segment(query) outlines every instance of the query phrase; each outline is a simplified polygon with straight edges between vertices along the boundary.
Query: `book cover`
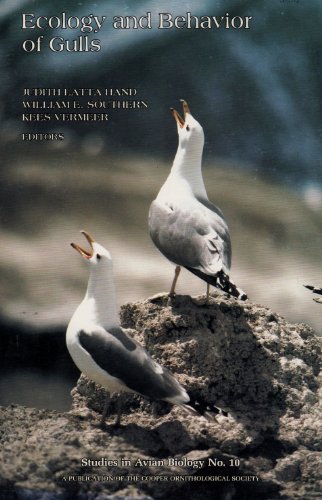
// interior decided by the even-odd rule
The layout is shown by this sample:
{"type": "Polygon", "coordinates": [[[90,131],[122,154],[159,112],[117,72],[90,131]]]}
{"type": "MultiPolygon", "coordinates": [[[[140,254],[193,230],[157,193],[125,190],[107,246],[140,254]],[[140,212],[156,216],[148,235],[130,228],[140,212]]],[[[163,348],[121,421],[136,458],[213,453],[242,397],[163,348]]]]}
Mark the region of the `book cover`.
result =
{"type": "Polygon", "coordinates": [[[300,0],[246,1],[115,1],[95,2],[3,0],[0,6],[1,42],[0,56],[1,198],[1,367],[0,396],[4,442],[1,464],[0,498],[91,498],[123,497],[154,498],[205,498],[212,494],[223,499],[256,498],[313,498],[318,495],[317,470],[319,456],[317,380],[322,307],[304,285],[321,286],[322,206],[320,71],[320,3],[300,0]],[[183,365],[190,369],[190,386],[199,389],[202,377],[194,372],[199,360],[209,380],[209,352],[214,348],[214,363],[221,367],[214,387],[221,395],[222,410],[214,425],[185,416],[179,408],[155,408],[139,397],[125,407],[131,418],[117,431],[110,422],[105,432],[94,426],[102,410],[103,393],[82,378],[70,397],[80,375],[64,344],[67,324],[85,294],[89,271],[69,243],[85,244],[79,231],[86,231],[111,252],[122,324],[131,329],[154,357],[177,373],[182,384],[189,383],[183,365]],[[193,117],[201,124],[205,137],[202,170],[209,199],[224,212],[232,242],[231,278],[250,298],[240,308],[213,288],[214,301],[209,310],[200,298],[189,303],[189,297],[206,296],[206,283],[183,268],[176,287],[176,302],[170,304],[162,295],[145,304],[144,300],[170,291],[174,267],[155,247],[148,232],[148,210],[168,175],[178,146],[177,124],[170,107],[184,117],[183,100],[187,102],[193,117]],[[254,378],[260,389],[250,397],[254,378]],[[258,357],[253,353],[254,341],[259,347],[258,357]],[[231,331],[242,334],[233,341],[231,331]],[[221,346],[222,336],[230,340],[221,346]]]}

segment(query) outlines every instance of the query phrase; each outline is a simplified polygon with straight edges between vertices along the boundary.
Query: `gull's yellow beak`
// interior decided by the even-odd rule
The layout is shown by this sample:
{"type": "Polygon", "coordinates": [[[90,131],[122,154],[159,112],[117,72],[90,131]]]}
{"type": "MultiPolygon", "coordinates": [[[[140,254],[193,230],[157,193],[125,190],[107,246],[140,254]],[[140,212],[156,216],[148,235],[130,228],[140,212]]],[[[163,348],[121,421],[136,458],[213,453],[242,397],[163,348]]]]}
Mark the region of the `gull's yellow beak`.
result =
{"type": "Polygon", "coordinates": [[[183,128],[185,124],[186,115],[187,113],[191,114],[190,111],[189,107],[186,101],[182,99],[180,101],[182,104],[183,108],[184,118],[182,118],[180,114],[173,108],[171,108],[171,111],[176,121],[176,122],[180,128],[183,128]]]}
{"type": "Polygon", "coordinates": [[[84,249],[78,245],[74,243],[71,243],[71,246],[81,254],[84,258],[89,259],[93,256],[93,243],[95,242],[93,238],[85,231],[81,231],[81,232],[85,237],[90,245],[90,251],[88,251],[84,249]]]}

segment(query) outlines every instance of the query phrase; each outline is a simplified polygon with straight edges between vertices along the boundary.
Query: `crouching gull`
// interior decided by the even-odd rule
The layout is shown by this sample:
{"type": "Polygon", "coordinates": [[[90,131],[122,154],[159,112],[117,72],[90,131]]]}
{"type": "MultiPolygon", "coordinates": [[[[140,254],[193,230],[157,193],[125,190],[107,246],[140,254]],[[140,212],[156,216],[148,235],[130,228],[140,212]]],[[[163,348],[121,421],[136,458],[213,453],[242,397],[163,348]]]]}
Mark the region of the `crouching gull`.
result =
{"type": "MultiPolygon", "coordinates": [[[[304,285],[306,288],[312,291],[312,293],[314,293],[318,295],[322,295],[322,288],[318,287],[315,287],[311,285],[304,285]]],[[[318,303],[322,303],[322,298],[318,297],[314,297],[313,300],[318,303]]]]}
{"type": "Polygon", "coordinates": [[[231,242],[227,224],[220,209],[210,202],[207,195],[202,175],[201,168],[204,139],[203,128],[192,116],[186,101],[180,100],[183,104],[184,118],[175,110],[171,110],[176,121],[179,139],[178,147],[170,174],[150,207],[149,216],[149,229],[152,240],[161,253],[176,265],[174,278],[169,295],[174,295],[176,283],[182,266],[207,282],[207,299],[209,294],[209,285],[212,285],[235,297],[243,300],[247,299],[246,294],[231,281],[228,274],[231,266],[231,242]]]}
{"type": "MultiPolygon", "coordinates": [[[[142,347],[124,331],[120,325],[116,309],[115,293],[111,255],[103,246],[98,243],[86,232],[82,231],[90,246],[90,251],[86,250],[74,243],[70,243],[87,261],[90,266],[90,274],[86,293],[83,300],[74,313],[67,328],[66,341],[69,352],[77,367],[91,380],[101,385],[110,393],[121,393],[125,392],[136,393],[157,400],[163,400],[173,404],[182,405],[187,410],[195,414],[200,414],[197,410],[192,408],[190,398],[185,390],[168,370],[153,360],[146,350],[142,347]]],[[[101,424],[104,424],[107,411],[107,402],[103,412],[101,424]]],[[[121,410],[119,405],[116,425],[120,424],[121,410]]]]}

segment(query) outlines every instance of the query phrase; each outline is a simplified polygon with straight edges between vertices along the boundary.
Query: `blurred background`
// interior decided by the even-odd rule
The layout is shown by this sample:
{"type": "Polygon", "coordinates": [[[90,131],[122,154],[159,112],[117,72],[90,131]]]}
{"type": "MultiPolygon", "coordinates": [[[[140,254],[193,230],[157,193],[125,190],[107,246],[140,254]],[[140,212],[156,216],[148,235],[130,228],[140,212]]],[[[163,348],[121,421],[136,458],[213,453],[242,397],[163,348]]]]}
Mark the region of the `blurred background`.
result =
{"type": "MultiPolygon", "coordinates": [[[[2,0],[0,7],[0,45],[1,247],[0,261],[1,277],[1,361],[0,402],[61,409],[69,408],[69,392],[79,375],[66,352],[64,334],[70,318],[85,292],[88,271],[80,256],[68,245],[72,241],[85,244],[79,230],[85,229],[110,250],[113,257],[119,305],[169,290],[174,269],[154,247],[148,235],[147,220],[149,206],[168,174],[177,146],[176,125],[168,109],[172,106],[180,109],[179,98],[187,99],[194,117],[202,124],[205,133],[204,176],[209,198],[223,210],[230,228],[233,247],[232,279],[249,294],[250,300],[271,308],[293,322],[308,322],[320,335],[322,331],[322,310],[302,284],[322,285],[321,64],[322,35],[321,30],[322,3],[317,0],[288,0],[236,1],[232,0],[154,1],[107,0],[103,2],[51,0],[2,0]],[[137,96],[120,100],[145,100],[148,108],[110,111],[108,122],[22,123],[23,88],[121,88],[137,88],[137,96]],[[22,41],[44,35],[44,44],[55,35],[75,40],[80,33],[75,30],[21,30],[22,13],[58,17],[62,11],[70,15],[106,15],[107,19],[100,32],[88,37],[101,39],[100,52],[56,53],[44,48],[40,53],[27,53],[22,50],[22,41]],[[157,29],[158,11],[184,16],[188,11],[199,16],[252,16],[251,30],[216,29],[157,29]],[[144,16],[148,10],[152,15],[154,29],[113,30],[111,20],[116,15],[144,16]],[[59,142],[21,142],[22,132],[63,132],[66,140],[59,142]]],[[[205,284],[186,271],[182,271],[176,292],[183,294],[205,294],[205,284]]]]}

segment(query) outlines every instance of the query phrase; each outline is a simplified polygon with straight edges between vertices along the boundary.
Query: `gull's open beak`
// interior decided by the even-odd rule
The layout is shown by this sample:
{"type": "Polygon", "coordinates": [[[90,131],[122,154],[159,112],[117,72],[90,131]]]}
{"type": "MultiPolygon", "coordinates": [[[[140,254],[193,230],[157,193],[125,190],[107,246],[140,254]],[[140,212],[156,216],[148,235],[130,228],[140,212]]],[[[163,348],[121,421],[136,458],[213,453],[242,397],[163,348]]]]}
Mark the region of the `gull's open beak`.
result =
{"type": "Polygon", "coordinates": [[[173,108],[170,108],[173,115],[177,123],[180,128],[183,128],[185,124],[186,115],[187,113],[191,114],[190,111],[189,107],[186,101],[182,99],[179,101],[182,103],[184,115],[184,118],[182,118],[180,114],[173,108]]]}
{"type": "Polygon", "coordinates": [[[85,237],[90,245],[90,251],[84,249],[78,245],[74,243],[71,243],[71,246],[81,254],[84,258],[89,259],[93,256],[93,243],[95,242],[93,238],[85,231],[81,231],[81,232],[85,237]]]}

